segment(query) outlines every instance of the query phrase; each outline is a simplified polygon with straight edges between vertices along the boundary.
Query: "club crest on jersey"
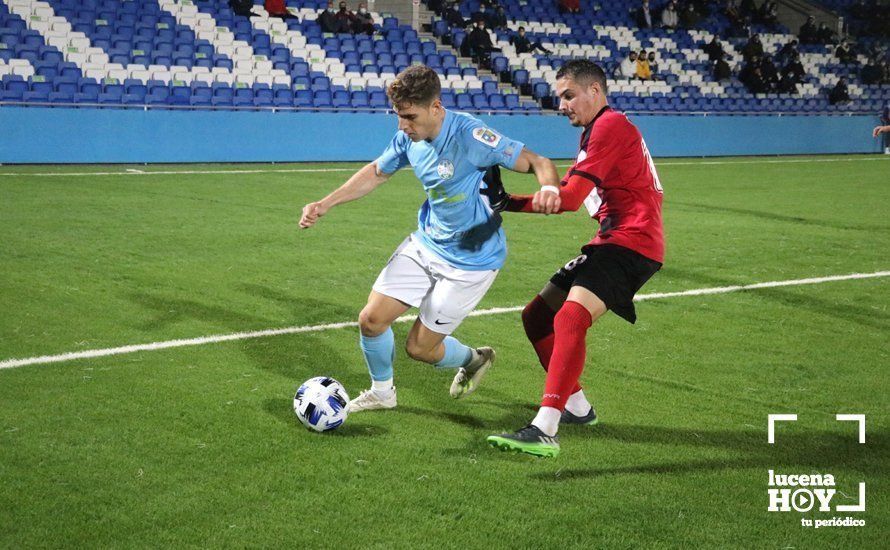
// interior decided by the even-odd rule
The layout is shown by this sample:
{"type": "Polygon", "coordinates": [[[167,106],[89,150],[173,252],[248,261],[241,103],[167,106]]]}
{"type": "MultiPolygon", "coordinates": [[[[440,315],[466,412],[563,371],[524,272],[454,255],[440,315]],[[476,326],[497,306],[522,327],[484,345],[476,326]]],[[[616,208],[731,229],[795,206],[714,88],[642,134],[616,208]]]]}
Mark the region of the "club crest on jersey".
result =
{"type": "Polygon", "coordinates": [[[444,180],[447,180],[452,178],[454,174],[454,167],[453,163],[449,160],[445,159],[440,162],[437,167],[437,172],[439,177],[444,180]]]}
{"type": "Polygon", "coordinates": [[[477,140],[492,147],[496,147],[501,139],[500,135],[489,129],[480,127],[475,129],[473,132],[473,137],[477,140]]]}

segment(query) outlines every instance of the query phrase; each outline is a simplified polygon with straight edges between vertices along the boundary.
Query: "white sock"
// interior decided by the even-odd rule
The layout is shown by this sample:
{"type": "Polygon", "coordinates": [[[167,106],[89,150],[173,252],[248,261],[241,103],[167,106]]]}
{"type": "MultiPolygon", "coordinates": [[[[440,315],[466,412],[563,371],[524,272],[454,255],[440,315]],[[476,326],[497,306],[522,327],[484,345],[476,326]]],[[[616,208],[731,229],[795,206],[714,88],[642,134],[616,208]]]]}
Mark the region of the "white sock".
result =
{"type": "Polygon", "coordinates": [[[590,413],[592,407],[584,395],[583,390],[580,390],[572,395],[568,398],[565,409],[577,416],[584,416],[590,413]]]}
{"type": "Polygon", "coordinates": [[[532,423],[535,426],[541,430],[546,436],[555,436],[558,430],[561,413],[558,409],[551,407],[541,407],[532,423]]]}
{"type": "Polygon", "coordinates": [[[381,381],[372,380],[372,391],[380,397],[385,399],[391,396],[393,391],[393,379],[391,378],[387,380],[381,381]]]}

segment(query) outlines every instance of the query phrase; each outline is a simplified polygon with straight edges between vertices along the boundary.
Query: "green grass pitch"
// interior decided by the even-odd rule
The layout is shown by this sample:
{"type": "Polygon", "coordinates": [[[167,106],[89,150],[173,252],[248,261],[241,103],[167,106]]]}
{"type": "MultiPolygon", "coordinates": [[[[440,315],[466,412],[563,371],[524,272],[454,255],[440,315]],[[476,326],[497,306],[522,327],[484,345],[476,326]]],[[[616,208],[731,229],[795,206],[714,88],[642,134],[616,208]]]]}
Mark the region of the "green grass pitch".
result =
{"type": "MultiPolygon", "coordinates": [[[[353,328],[236,341],[0,370],[0,547],[604,548],[875,548],[887,545],[890,484],[890,277],[641,301],[635,327],[609,314],[590,331],[583,384],[602,418],[599,426],[561,429],[562,455],[548,460],[498,452],[485,444],[485,435],[522,426],[535,414],[544,376],[523,334],[518,312],[472,317],[455,334],[467,344],[495,346],[500,358],[474,396],[456,402],[447,395],[452,374],[410,361],[399,347],[395,367],[400,406],[394,411],[358,413],[332,434],[311,434],[298,423],[290,401],[299,382],[324,373],[341,380],[353,397],[369,384],[353,328]],[[782,473],[833,473],[838,483],[835,504],[855,504],[858,481],[868,485],[865,513],[767,512],[769,469],[782,473]],[[865,527],[803,527],[801,519],[864,518],[865,527]],[[834,421],[837,412],[867,415],[867,443],[858,444],[855,424],[834,421]],[[767,444],[767,414],[797,413],[798,422],[778,424],[776,445],[767,444]]],[[[414,226],[422,192],[411,171],[402,171],[366,199],[336,208],[309,231],[297,229],[300,208],[341,184],[357,165],[161,166],[135,167],[164,175],[128,175],[132,167],[0,167],[0,361],[262,329],[353,321],[390,253],[414,226]]],[[[642,290],[643,294],[890,270],[890,159],[849,157],[657,160],[665,191],[666,265],[642,290]]],[[[587,215],[505,215],[509,261],[479,308],[523,306],[595,231],[587,215]]],[[[531,191],[533,178],[509,173],[506,186],[513,191],[531,191]]],[[[409,324],[395,325],[397,342],[403,342],[409,324]]]]}

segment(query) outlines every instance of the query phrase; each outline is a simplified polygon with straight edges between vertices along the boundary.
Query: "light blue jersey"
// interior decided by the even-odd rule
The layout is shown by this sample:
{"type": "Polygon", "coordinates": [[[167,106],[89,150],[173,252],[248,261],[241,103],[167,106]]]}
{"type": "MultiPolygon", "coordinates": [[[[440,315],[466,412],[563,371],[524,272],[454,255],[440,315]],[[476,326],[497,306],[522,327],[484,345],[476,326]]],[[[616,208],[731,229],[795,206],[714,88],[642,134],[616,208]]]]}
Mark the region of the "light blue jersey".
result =
{"type": "Polygon", "coordinates": [[[512,170],[525,145],[485,127],[481,121],[467,114],[447,110],[439,135],[432,141],[414,142],[400,130],[376,162],[379,171],[389,175],[410,163],[428,196],[418,212],[418,229],[414,234],[429,249],[455,268],[473,271],[501,269],[507,254],[506,240],[499,215],[494,213],[479,192],[486,169],[497,164],[512,170]]]}

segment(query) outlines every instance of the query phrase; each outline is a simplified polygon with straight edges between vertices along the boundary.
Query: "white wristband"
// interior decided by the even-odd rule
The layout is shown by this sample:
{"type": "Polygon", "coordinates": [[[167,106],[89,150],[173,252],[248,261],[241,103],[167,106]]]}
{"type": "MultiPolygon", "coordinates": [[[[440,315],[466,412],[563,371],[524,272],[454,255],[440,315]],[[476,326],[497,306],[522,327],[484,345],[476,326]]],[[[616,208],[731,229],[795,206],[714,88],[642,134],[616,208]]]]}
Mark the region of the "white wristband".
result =
{"type": "Polygon", "coordinates": [[[558,195],[560,194],[560,190],[558,187],[551,185],[543,185],[545,186],[541,186],[541,191],[545,191],[557,194],[558,195]]]}

